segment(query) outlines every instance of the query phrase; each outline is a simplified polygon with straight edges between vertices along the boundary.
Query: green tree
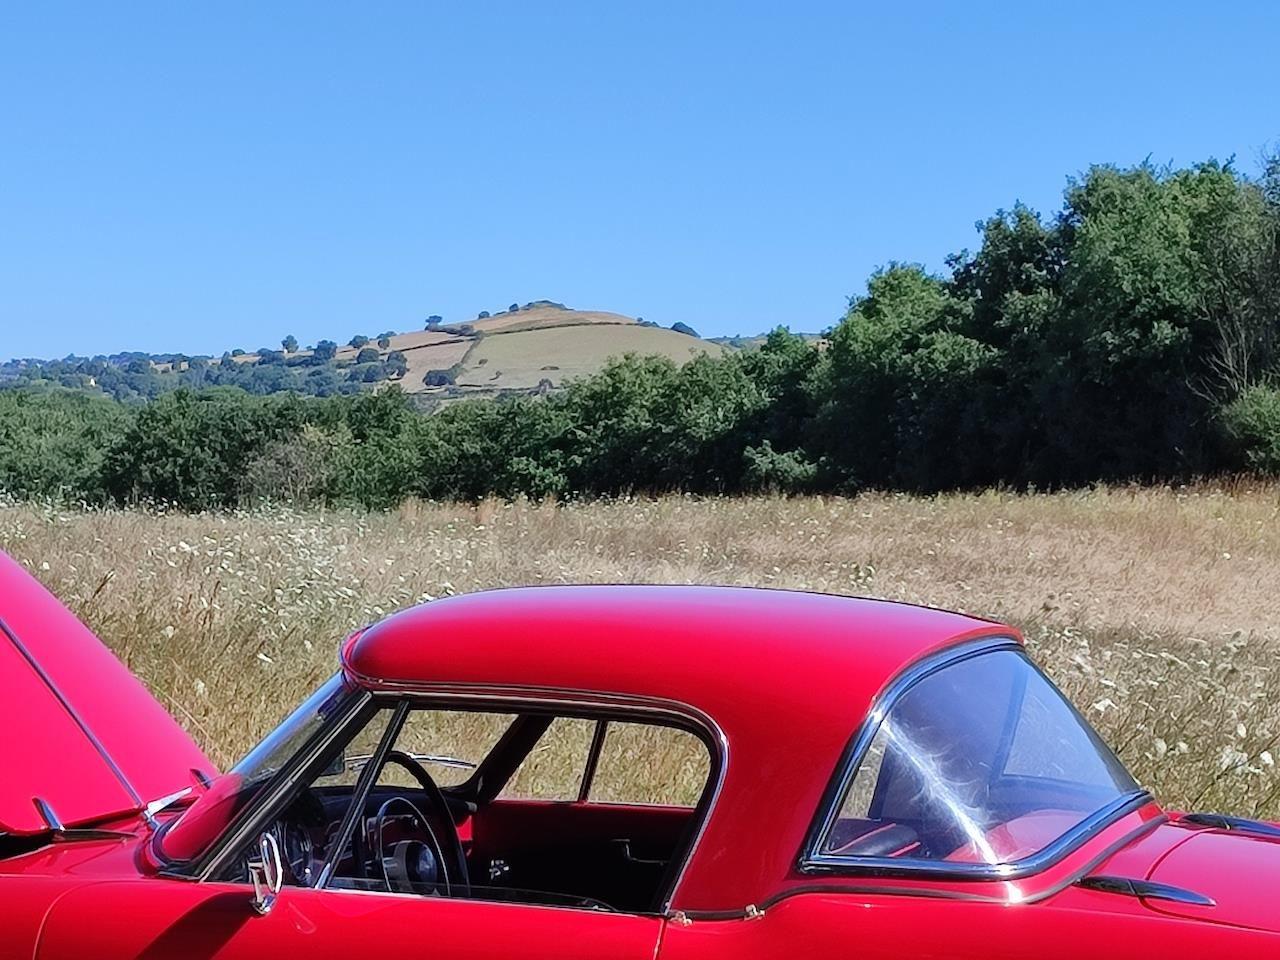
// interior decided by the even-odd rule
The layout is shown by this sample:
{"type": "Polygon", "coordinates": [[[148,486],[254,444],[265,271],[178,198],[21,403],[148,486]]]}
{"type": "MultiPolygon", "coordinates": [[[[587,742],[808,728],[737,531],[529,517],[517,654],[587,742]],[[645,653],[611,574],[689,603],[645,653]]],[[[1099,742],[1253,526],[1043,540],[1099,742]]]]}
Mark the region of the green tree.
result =
{"type": "Polygon", "coordinates": [[[916,266],[893,265],[870,278],[867,295],[852,301],[847,316],[832,333],[824,362],[813,378],[817,409],[812,439],[843,484],[904,486],[915,489],[931,489],[982,481],[982,456],[963,445],[973,442],[974,408],[999,360],[998,350],[964,334],[968,304],[953,297],[946,282],[916,266]]]}
{"type": "Polygon", "coordinates": [[[405,354],[400,350],[390,352],[384,363],[387,377],[397,379],[402,378],[408,373],[408,363],[405,354]]]}
{"type": "Polygon", "coordinates": [[[1280,476],[1280,388],[1253,384],[1223,409],[1222,417],[1228,438],[1233,444],[1238,463],[1252,470],[1280,476]]]}
{"type": "Polygon", "coordinates": [[[106,489],[119,501],[148,500],[166,502],[188,510],[235,505],[246,467],[271,443],[297,430],[303,421],[301,404],[292,398],[254,398],[240,391],[222,388],[198,394],[182,389],[166,394],[142,408],[106,456],[103,472],[106,489]]]}
{"type": "Polygon", "coordinates": [[[97,503],[105,499],[102,472],[106,451],[123,437],[133,416],[130,409],[108,399],[67,392],[39,392],[0,390],[0,492],[21,498],[46,498],[97,503]]]}

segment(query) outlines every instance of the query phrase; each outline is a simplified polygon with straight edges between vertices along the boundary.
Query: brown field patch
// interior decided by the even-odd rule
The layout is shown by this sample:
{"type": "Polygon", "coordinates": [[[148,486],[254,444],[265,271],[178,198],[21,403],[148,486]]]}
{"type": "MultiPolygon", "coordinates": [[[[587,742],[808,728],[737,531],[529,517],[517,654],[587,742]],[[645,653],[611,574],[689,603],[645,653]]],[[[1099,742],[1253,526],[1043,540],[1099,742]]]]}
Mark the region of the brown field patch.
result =
{"type": "Polygon", "coordinates": [[[662,328],[604,323],[546,328],[485,336],[468,357],[465,369],[457,379],[460,386],[506,389],[524,389],[535,387],[544,377],[557,386],[568,379],[596,372],[611,358],[631,353],[666,356],[678,362],[686,362],[702,352],[716,357],[724,351],[720,346],[662,328]]]}
{"type": "Polygon", "coordinates": [[[446,370],[461,362],[476,341],[470,338],[452,338],[417,347],[407,348],[403,350],[408,366],[407,373],[400,382],[407,392],[417,392],[426,389],[423,380],[424,375],[433,370],[446,370]]]}

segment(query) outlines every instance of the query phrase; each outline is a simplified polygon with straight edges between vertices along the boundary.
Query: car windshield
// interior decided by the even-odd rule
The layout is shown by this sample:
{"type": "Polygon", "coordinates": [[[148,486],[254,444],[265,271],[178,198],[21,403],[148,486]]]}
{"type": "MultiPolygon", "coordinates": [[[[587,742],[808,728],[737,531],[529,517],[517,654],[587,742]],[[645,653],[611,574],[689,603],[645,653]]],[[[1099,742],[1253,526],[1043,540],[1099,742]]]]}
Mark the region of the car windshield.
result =
{"type": "Polygon", "coordinates": [[[1120,807],[1140,792],[1131,776],[1067,700],[1020,651],[1001,649],[954,661],[910,684],[889,703],[879,723],[862,734],[863,747],[836,816],[828,823],[816,849],[820,859],[836,861],[892,860],[906,867],[930,861],[966,872],[1008,874],[1010,866],[1065,842],[1085,824],[1120,807]]]}
{"type": "Polygon", "coordinates": [[[160,847],[165,857],[175,861],[188,861],[203,851],[253,798],[261,787],[276,773],[337,713],[346,705],[351,691],[341,675],[336,675],[323,685],[228,772],[217,779],[164,833],[160,847]]]}

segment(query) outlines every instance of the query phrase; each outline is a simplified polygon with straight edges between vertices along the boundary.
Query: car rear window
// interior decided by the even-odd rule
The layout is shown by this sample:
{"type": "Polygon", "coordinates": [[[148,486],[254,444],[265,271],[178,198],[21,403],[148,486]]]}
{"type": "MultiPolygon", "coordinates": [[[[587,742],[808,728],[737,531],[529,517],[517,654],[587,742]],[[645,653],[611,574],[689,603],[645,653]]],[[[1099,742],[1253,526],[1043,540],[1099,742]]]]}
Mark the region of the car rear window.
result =
{"type": "Polygon", "coordinates": [[[907,868],[924,864],[1004,875],[1009,867],[1060,845],[1086,825],[1142,793],[1133,779],[1070,703],[1018,649],[999,649],[961,658],[924,674],[893,693],[879,715],[861,734],[838,806],[827,818],[813,851],[815,860],[830,864],[890,864],[907,868]]]}

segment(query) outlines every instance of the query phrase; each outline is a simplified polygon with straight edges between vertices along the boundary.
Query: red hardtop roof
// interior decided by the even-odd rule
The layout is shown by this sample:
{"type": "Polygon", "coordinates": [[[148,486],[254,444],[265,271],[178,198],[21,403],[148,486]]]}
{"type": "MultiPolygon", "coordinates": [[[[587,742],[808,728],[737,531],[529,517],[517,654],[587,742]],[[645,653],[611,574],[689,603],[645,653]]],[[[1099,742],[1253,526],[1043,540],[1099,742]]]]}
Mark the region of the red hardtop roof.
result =
{"type": "Polygon", "coordinates": [[[544,690],[616,695],[685,705],[710,718],[723,734],[729,759],[720,800],[677,898],[680,909],[719,909],[726,903],[744,904],[787,873],[840,756],[877,694],[900,672],[923,657],[958,642],[984,636],[1019,636],[1012,628],[970,616],[893,602],[766,589],[682,586],[547,586],[488,591],[435,601],[400,612],[354,636],[343,649],[343,668],[359,683],[372,688],[544,690]],[[785,842],[759,844],[748,872],[738,858],[704,854],[742,842],[762,829],[785,842]]]}
{"type": "Polygon", "coordinates": [[[621,586],[550,586],[492,590],[434,601],[397,613],[355,636],[343,652],[344,665],[357,680],[369,685],[469,685],[531,687],[612,693],[677,701],[700,709],[725,722],[712,707],[749,702],[801,707],[828,696],[837,682],[841,693],[835,716],[861,718],[864,704],[906,665],[958,638],[1010,629],[972,616],[895,602],[790,591],[727,587],[625,585],[621,586]]]}

